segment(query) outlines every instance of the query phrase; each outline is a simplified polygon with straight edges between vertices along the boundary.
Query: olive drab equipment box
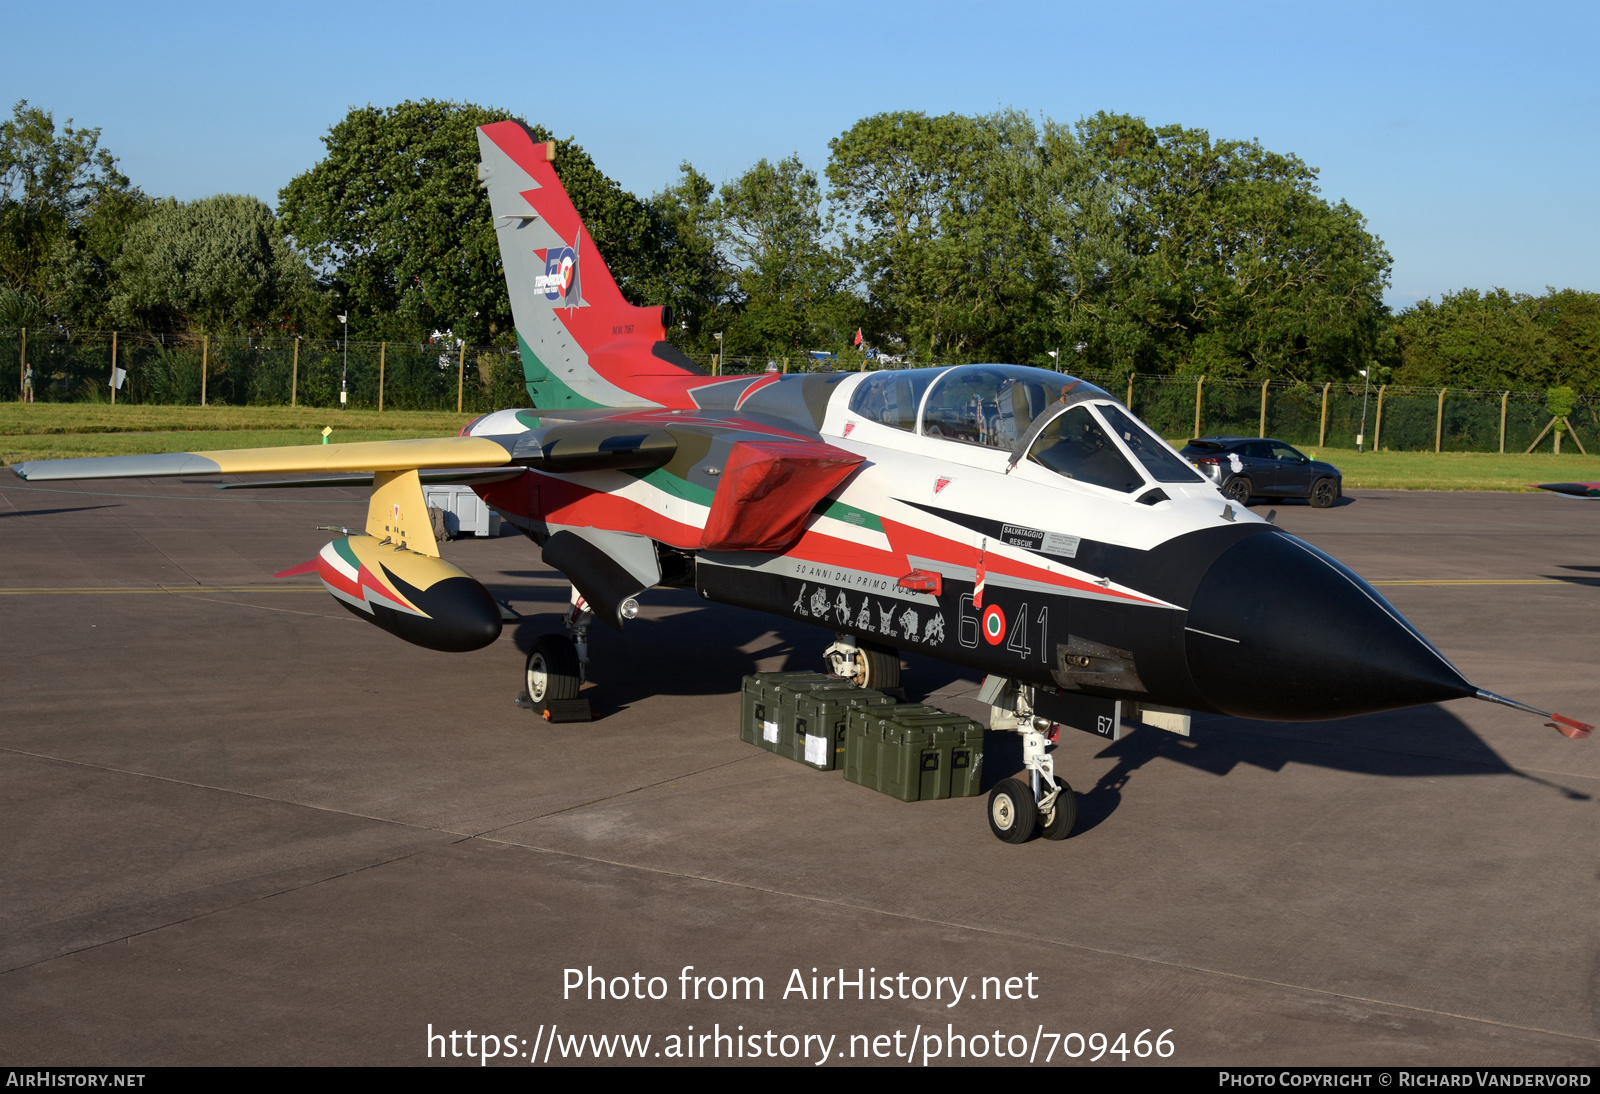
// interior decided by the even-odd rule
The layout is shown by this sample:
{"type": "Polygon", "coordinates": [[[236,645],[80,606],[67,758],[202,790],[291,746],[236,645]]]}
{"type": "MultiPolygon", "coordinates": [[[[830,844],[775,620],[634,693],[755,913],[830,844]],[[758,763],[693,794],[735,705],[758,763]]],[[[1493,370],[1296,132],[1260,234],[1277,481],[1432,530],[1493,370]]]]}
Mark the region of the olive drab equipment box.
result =
{"type": "Polygon", "coordinates": [[[846,740],[845,778],[903,801],[975,796],[981,791],[984,727],[973,720],[920,704],[900,704],[891,706],[863,706],[849,711],[846,740]]]}
{"type": "Polygon", "coordinates": [[[742,680],[740,738],[744,741],[791,758],[794,754],[794,701],[797,695],[818,690],[831,690],[847,686],[842,680],[817,672],[784,672],[748,675],[742,680]]]}
{"type": "Polygon", "coordinates": [[[784,708],[786,715],[792,715],[793,734],[791,758],[818,770],[832,770],[844,767],[849,714],[855,709],[880,708],[892,705],[895,701],[884,693],[843,683],[837,688],[804,692],[795,695],[792,705],[784,708]]]}
{"type": "Polygon", "coordinates": [[[860,706],[889,704],[894,701],[880,692],[860,688],[840,679],[816,672],[756,673],[742,679],[740,739],[822,771],[842,767],[847,711],[860,706]]]}

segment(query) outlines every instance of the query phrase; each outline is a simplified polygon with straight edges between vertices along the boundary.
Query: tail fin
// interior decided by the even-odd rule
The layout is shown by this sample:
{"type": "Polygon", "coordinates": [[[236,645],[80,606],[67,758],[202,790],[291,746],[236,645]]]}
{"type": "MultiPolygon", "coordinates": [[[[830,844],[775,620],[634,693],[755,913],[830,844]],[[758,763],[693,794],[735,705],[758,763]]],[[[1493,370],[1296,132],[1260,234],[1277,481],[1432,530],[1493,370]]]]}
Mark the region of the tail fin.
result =
{"type": "Polygon", "coordinates": [[[554,142],[537,142],[521,122],[505,121],[479,127],[479,182],[488,191],[529,392],[535,407],[645,407],[676,404],[693,378],[704,374],[665,340],[669,309],[634,306],[626,302],[553,169],[554,142]]]}

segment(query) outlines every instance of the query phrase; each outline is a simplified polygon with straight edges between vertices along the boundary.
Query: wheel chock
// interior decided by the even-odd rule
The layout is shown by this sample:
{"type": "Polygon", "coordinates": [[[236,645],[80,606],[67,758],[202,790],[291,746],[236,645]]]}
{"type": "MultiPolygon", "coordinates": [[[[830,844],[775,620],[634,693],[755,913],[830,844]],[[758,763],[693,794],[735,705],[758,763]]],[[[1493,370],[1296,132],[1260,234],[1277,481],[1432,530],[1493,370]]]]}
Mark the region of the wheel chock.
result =
{"type": "Polygon", "coordinates": [[[593,714],[588,700],[584,698],[566,700],[550,700],[545,703],[542,712],[543,719],[553,723],[586,722],[593,720],[593,714]]]}

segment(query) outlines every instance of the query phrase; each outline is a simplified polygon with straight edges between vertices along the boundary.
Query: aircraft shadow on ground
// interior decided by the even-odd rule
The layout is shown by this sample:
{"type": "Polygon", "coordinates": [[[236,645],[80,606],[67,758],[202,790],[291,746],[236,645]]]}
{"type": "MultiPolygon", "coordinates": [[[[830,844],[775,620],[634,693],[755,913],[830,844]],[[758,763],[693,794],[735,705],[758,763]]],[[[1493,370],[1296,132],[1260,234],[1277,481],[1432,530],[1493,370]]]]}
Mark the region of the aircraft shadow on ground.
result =
{"type": "MultiPolygon", "coordinates": [[[[1437,705],[1321,723],[1274,723],[1197,713],[1191,737],[1186,738],[1149,727],[1138,728],[1097,754],[1117,761],[1093,786],[1073,783],[1080,796],[1077,832],[1088,831],[1110,818],[1140,770],[1157,759],[1178,763],[1224,778],[1242,764],[1277,773],[1292,763],[1393,778],[1515,774],[1576,802],[1589,802],[1590,796],[1511,767],[1463,721],[1437,705]]],[[[706,603],[690,590],[653,590],[645,600],[647,609],[666,609],[664,616],[631,621],[622,633],[598,623],[591,628],[590,700],[597,717],[609,716],[653,695],[725,695],[739,689],[742,677],[782,657],[781,670],[822,669],[821,652],[833,635],[823,628],[754,611],[706,603]]],[[[516,645],[525,652],[538,635],[563,631],[559,617],[569,601],[566,586],[516,587],[514,605],[528,614],[516,625],[516,645]]],[[[964,669],[908,653],[902,682],[913,703],[970,675],[964,669]]],[[[1022,770],[1021,737],[1014,733],[986,732],[983,790],[1022,770]]],[[[506,576],[548,577],[534,572],[506,576]]],[[[1070,784],[1072,771],[1058,771],[1070,784]]]]}
{"type": "Polygon", "coordinates": [[[1293,763],[1369,775],[1429,778],[1447,776],[1512,775],[1534,782],[1573,802],[1590,802],[1591,796],[1512,767],[1464,722],[1440,706],[1426,706],[1348,719],[1315,723],[1275,723],[1200,714],[1194,715],[1193,736],[1186,738],[1145,726],[1105,748],[1098,756],[1115,758],[1118,763],[1090,788],[1080,787],[1079,818],[1075,833],[1087,831],[1106,820],[1116,809],[1136,772],[1154,760],[1168,760],[1224,777],[1242,764],[1277,773],[1293,763]]]}
{"type": "Polygon", "coordinates": [[[1553,574],[1544,576],[1550,579],[1578,585],[1591,586],[1600,586],[1600,576],[1578,576],[1579,574],[1600,575],[1600,566],[1578,565],[1570,565],[1564,564],[1559,567],[1564,570],[1578,572],[1573,574],[1553,574]]]}

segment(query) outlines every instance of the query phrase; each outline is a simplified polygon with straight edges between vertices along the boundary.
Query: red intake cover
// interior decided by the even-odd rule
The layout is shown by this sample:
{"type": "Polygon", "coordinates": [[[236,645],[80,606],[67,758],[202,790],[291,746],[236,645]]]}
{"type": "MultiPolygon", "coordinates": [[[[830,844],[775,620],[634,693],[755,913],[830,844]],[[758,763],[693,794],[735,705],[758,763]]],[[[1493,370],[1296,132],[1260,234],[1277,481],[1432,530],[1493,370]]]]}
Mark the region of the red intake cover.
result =
{"type": "Polygon", "coordinates": [[[734,443],[717,489],[700,545],[701,549],[780,552],[799,539],[813,506],[851,474],[864,458],[823,443],[776,440],[734,443]]]}

